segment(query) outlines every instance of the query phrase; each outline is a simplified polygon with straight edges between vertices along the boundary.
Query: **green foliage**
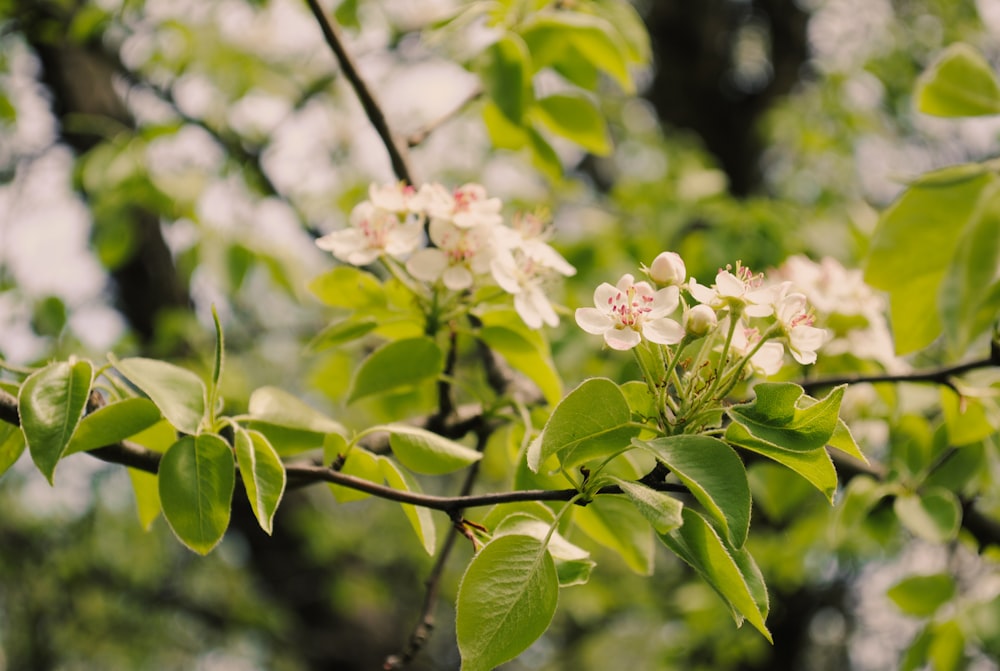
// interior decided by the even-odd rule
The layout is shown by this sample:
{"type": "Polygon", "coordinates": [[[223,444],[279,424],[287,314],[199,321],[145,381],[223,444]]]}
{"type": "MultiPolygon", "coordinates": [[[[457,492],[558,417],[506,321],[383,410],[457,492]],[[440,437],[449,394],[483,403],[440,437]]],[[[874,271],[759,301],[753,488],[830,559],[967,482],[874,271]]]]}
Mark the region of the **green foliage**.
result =
{"type": "Polygon", "coordinates": [[[272,532],[274,515],[284,493],[287,477],[279,456],[263,434],[236,426],[234,430],[234,448],[236,460],[246,493],[254,513],[262,529],[270,535],[272,532]]]}
{"type": "Polygon", "coordinates": [[[158,493],[164,515],[171,529],[180,541],[190,549],[203,555],[211,551],[221,540],[230,520],[231,502],[235,480],[235,463],[232,450],[222,438],[213,434],[182,437],[166,451],[160,464],[158,476],[158,493]]]}
{"type": "Polygon", "coordinates": [[[947,574],[940,574],[912,576],[904,579],[894,585],[888,590],[887,594],[900,610],[908,615],[919,617],[925,617],[933,615],[940,607],[954,596],[956,587],[953,577],[947,574]]]}
{"type": "Polygon", "coordinates": [[[915,96],[917,107],[921,112],[946,117],[962,117],[1000,114],[1000,85],[992,69],[980,53],[966,44],[956,43],[944,50],[918,80],[915,96]]]}
{"type": "Polygon", "coordinates": [[[21,386],[18,398],[18,407],[26,444],[36,465],[52,484],[57,463],[67,451],[74,433],[82,418],[89,397],[93,376],[93,368],[89,361],[68,361],[52,363],[29,376],[21,386]]]}
{"type": "Polygon", "coordinates": [[[425,337],[417,337],[400,340],[384,344],[373,352],[361,363],[352,379],[348,399],[352,402],[368,396],[387,392],[408,391],[422,383],[433,379],[442,372],[444,359],[442,351],[432,339],[425,337]]]}
{"type": "Polygon", "coordinates": [[[444,438],[430,431],[410,426],[397,424],[386,426],[376,426],[369,430],[384,430],[389,432],[389,442],[395,457],[407,468],[417,473],[439,475],[453,472],[469,466],[483,458],[481,453],[444,438]]]}
{"type": "Polygon", "coordinates": [[[459,648],[462,654],[464,671],[486,671],[519,655],[547,629],[556,609],[558,597],[558,578],[553,560],[542,541],[530,536],[505,534],[484,546],[470,563],[462,579],[457,598],[457,634],[459,648]]]}
{"type": "Polygon", "coordinates": [[[109,354],[109,358],[116,370],[152,400],[165,418],[180,432],[190,434],[198,434],[206,417],[206,386],[196,374],[172,364],[157,360],[140,357],[121,359],[109,354]]]}

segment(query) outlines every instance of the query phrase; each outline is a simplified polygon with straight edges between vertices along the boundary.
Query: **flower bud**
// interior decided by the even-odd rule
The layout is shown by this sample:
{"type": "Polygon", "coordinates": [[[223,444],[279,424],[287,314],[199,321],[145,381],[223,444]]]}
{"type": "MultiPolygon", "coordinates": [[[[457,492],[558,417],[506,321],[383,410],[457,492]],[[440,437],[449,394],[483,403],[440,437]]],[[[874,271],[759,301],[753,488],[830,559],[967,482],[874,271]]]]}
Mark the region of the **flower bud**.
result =
{"type": "Polygon", "coordinates": [[[649,276],[653,281],[660,285],[669,286],[678,286],[684,283],[686,276],[686,267],[680,255],[674,252],[661,252],[654,260],[648,270],[649,276]]]}
{"type": "Polygon", "coordinates": [[[718,325],[718,319],[714,309],[707,305],[700,304],[694,306],[685,312],[683,318],[684,327],[687,334],[696,337],[703,337],[718,325]]]}

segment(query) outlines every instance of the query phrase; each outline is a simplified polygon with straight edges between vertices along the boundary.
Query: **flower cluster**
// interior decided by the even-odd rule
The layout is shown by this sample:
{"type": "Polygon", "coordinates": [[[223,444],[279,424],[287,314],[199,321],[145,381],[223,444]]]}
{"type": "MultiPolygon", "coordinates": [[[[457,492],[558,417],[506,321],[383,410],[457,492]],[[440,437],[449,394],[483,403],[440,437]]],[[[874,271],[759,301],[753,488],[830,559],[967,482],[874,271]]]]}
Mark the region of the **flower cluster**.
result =
{"type": "Polygon", "coordinates": [[[560,321],[544,290],[555,277],[575,275],[575,268],[546,242],[546,219],[540,214],[517,215],[510,227],[504,223],[501,200],[489,197],[482,185],[469,183],[451,191],[439,184],[426,184],[418,188],[400,183],[369,187],[369,199],[356,206],[350,216],[349,227],[331,233],[317,240],[317,245],[342,261],[355,265],[368,265],[379,259],[401,261],[407,274],[415,280],[455,292],[464,292],[493,284],[512,296],[515,310],[529,327],[554,326],[560,321]]]}
{"type": "Polygon", "coordinates": [[[814,318],[805,295],[795,290],[791,281],[771,282],[738,263],[719,271],[712,286],[706,286],[687,276],[683,259],[675,252],[662,252],[645,271],[651,282],[638,281],[630,274],[624,275],[616,285],[602,283],[594,292],[594,306],[576,310],[576,322],[586,332],[603,336],[607,345],[613,349],[628,350],[645,341],[660,345],[671,345],[716,336],[719,342],[715,350],[766,376],[775,374],[783,364],[786,349],[799,364],[815,363],[817,349],[827,340],[827,332],[814,326],[814,318]],[[680,322],[674,318],[679,311],[680,322]]]}

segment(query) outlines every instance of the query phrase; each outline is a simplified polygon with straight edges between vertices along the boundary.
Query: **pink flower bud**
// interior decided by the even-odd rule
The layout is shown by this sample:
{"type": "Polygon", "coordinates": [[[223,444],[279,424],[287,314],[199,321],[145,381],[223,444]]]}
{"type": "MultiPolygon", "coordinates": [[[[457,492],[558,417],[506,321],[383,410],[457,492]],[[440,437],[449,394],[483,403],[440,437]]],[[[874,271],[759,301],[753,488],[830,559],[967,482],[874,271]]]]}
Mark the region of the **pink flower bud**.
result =
{"type": "Polygon", "coordinates": [[[669,286],[678,286],[684,283],[686,276],[686,266],[680,255],[674,252],[661,252],[654,260],[648,270],[649,276],[653,281],[660,285],[669,286]]]}
{"type": "Polygon", "coordinates": [[[684,327],[687,334],[696,337],[700,337],[704,336],[717,326],[718,322],[717,316],[713,308],[707,305],[701,304],[694,306],[685,312],[683,319],[684,327]]]}

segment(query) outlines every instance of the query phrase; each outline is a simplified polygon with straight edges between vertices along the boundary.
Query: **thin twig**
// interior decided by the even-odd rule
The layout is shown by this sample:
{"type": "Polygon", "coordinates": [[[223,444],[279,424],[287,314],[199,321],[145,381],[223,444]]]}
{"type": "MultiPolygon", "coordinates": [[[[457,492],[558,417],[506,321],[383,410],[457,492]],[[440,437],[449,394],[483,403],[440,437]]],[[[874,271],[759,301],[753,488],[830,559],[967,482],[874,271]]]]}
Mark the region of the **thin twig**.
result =
{"type": "Polygon", "coordinates": [[[457,105],[453,109],[442,115],[406,137],[406,143],[408,147],[413,148],[423,143],[431,133],[455,117],[460,113],[470,104],[484,95],[484,91],[481,88],[477,87],[470,91],[468,95],[457,105]]]}
{"type": "Polygon", "coordinates": [[[876,383],[917,383],[938,384],[954,388],[952,377],[977,369],[1000,366],[1000,358],[994,355],[984,358],[950,366],[927,370],[896,374],[880,374],[834,377],[803,381],[799,384],[808,392],[843,384],[876,383]]]}
{"type": "Polygon", "coordinates": [[[328,45],[333,52],[343,73],[350,83],[368,118],[379,135],[388,152],[394,173],[399,179],[411,184],[416,184],[409,164],[408,150],[405,145],[397,141],[389,126],[384,113],[374,95],[360,75],[353,58],[344,47],[338,26],[329,19],[317,0],[307,0],[309,6],[319,24],[328,45]]]}

